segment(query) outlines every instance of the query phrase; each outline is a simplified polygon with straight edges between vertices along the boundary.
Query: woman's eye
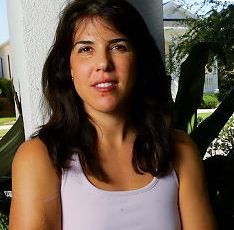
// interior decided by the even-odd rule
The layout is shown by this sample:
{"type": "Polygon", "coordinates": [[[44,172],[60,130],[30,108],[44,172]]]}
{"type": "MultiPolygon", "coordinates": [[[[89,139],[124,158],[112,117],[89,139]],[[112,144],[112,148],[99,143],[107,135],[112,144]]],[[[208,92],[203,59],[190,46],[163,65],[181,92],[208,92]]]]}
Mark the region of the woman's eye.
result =
{"type": "Polygon", "coordinates": [[[118,45],[114,45],[112,48],[112,50],[120,51],[123,52],[128,51],[128,48],[124,45],[116,44],[118,45]]]}
{"type": "Polygon", "coordinates": [[[82,48],[78,49],[78,53],[90,53],[92,51],[92,47],[80,47],[82,48]]]}

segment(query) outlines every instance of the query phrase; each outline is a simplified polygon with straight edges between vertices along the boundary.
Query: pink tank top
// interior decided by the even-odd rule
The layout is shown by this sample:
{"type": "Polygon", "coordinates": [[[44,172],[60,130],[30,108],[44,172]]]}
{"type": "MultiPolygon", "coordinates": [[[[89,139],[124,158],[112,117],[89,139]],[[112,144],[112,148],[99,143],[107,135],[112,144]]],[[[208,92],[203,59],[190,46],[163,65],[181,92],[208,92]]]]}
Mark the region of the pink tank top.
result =
{"type": "Polygon", "coordinates": [[[178,207],[178,180],[174,169],[171,174],[162,178],[155,178],[147,185],[139,189],[127,191],[107,191],[97,188],[88,180],[83,171],[77,156],[71,164],[71,168],[67,171],[63,171],[61,186],[62,220],[62,229],[65,230],[177,230],[181,229],[180,219],[178,207]]]}

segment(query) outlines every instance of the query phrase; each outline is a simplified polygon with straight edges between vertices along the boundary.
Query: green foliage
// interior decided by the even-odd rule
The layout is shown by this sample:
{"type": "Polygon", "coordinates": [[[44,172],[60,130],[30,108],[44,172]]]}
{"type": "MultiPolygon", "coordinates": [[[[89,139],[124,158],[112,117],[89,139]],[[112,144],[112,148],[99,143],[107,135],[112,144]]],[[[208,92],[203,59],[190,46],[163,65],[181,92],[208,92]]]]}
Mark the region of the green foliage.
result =
{"type": "Polygon", "coordinates": [[[0,112],[2,110],[4,106],[2,101],[0,99],[0,112]]]}
{"type": "Polygon", "coordinates": [[[204,120],[211,115],[212,112],[209,112],[205,113],[198,113],[197,116],[197,125],[198,125],[204,120]]]}
{"type": "Polygon", "coordinates": [[[222,101],[224,97],[228,94],[232,87],[234,87],[234,74],[230,72],[229,72],[225,74],[224,74],[220,80],[219,90],[219,94],[218,92],[217,97],[218,97],[219,101],[222,101]]]}
{"type": "Polygon", "coordinates": [[[0,101],[0,117],[10,116],[14,116],[15,115],[15,111],[14,107],[15,103],[14,101],[13,86],[12,80],[4,79],[0,79],[0,88],[1,92],[0,101]]]}
{"type": "Polygon", "coordinates": [[[0,178],[3,176],[7,176],[11,174],[11,168],[13,159],[16,152],[16,151],[20,145],[25,139],[24,133],[23,122],[22,117],[20,116],[12,127],[3,137],[0,141],[0,160],[1,164],[0,171],[0,178]]]}
{"type": "MultiPolygon", "coordinates": [[[[205,67],[207,64],[209,57],[209,51],[211,50],[215,51],[221,57],[223,56],[222,52],[217,48],[218,44],[202,42],[195,45],[187,58],[182,64],[181,69],[178,92],[175,103],[175,123],[177,128],[187,131],[197,145],[202,158],[203,158],[210,144],[218,135],[234,111],[234,88],[228,93],[213,113],[198,125],[198,119],[196,119],[197,111],[203,95],[203,91],[205,76],[205,67]]],[[[233,197],[234,187],[232,182],[234,173],[234,160],[231,156],[234,154],[233,141],[233,137],[234,135],[233,128],[224,129],[221,140],[216,142],[218,147],[226,149],[230,157],[222,156],[212,156],[204,161],[204,165],[211,202],[218,223],[219,229],[233,229],[233,219],[234,213],[232,205],[234,201],[233,197]]],[[[233,119],[229,122],[233,125],[234,121],[233,119]]]]}
{"type": "Polygon", "coordinates": [[[204,94],[203,97],[202,101],[203,100],[200,106],[200,109],[211,109],[216,108],[219,102],[219,101],[216,95],[214,94],[204,94]]]}
{"type": "Polygon", "coordinates": [[[234,41],[233,36],[234,38],[234,26],[233,28],[234,20],[234,5],[229,5],[228,7],[219,12],[216,10],[212,10],[209,16],[205,15],[206,16],[199,16],[196,18],[189,18],[184,21],[187,27],[188,27],[188,31],[184,35],[179,38],[180,42],[176,49],[177,53],[176,55],[178,60],[182,60],[189,52],[194,45],[199,42],[217,42],[223,49],[226,55],[228,62],[228,67],[233,67],[234,53],[234,46],[233,48],[234,41]]]}
{"type": "MultiPolygon", "coordinates": [[[[179,83],[178,98],[176,98],[176,127],[188,131],[187,126],[192,130],[191,135],[197,143],[202,156],[204,155],[208,146],[218,134],[233,112],[234,102],[233,89],[230,93],[231,86],[234,84],[230,80],[233,75],[234,63],[234,38],[233,40],[234,34],[234,5],[222,4],[215,0],[203,0],[204,5],[207,3],[214,3],[214,6],[210,12],[203,16],[196,14],[197,18],[190,18],[183,21],[187,25],[188,29],[186,33],[178,39],[180,42],[176,48],[174,47],[174,54],[173,58],[180,62],[187,57],[186,61],[182,63],[179,83]],[[213,115],[204,120],[197,128],[197,122],[201,122],[197,119],[192,119],[203,98],[203,91],[205,71],[204,70],[206,65],[210,65],[214,61],[214,56],[218,56],[218,61],[220,81],[220,91],[219,98],[226,96],[225,101],[213,115]],[[215,44],[222,48],[224,55],[214,49],[215,44]],[[212,48],[205,45],[206,44],[214,44],[212,48]],[[219,5],[223,7],[221,11],[218,10],[219,5]],[[202,48],[202,45],[198,46],[198,44],[203,44],[202,48]],[[220,58],[223,60],[221,63],[220,58]]],[[[180,1],[184,3],[187,1],[180,1]]]]}
{"type": "MultiPolygon", "coordinates": [[[[230,90],[233,85],[234,81],[234,72],[233,74],[234,65],[234,5],[229,5],[226,3],[221,3],[216,0],[204,0],[203,5],[214,3],[214,7],[207,14],[203,15],[199,15],[199,9],[195,18],[188,18],[184,20],[184,23],[188,29],[186,33],[178,38],[179,44],[173,47],[173,55],[172,59],[176,59],[179,63],[189,54],[192,47],[199,42],[215,42],[221,46],[225,54],[227,62],[225,65],[218,59],[219,83],[220,91],[219,96],[219,100],[222,100],[224,97],[230,90]],[[220,12],[220,7],[223,9],[220,12]]],[[[208,65],[212,64],[216,54],[210,51],[210,55],[208,61],[208,65]]]]}
{"type": "MultiPolygon", "coordinates": [[[[11,172],[12,162],[17,149],[20,145],[25,139],[24,132],[23,121],[21,107],[21,103],[18,99],[17,95],[13,87],[13,91],[16,101],[17,109],[18,107],[19,116],[17,120],[12,127],[0,141],[0,163],[1,167],[0,168],[0,201],[0,230],[4,230],[8,229],[8,219],[10,208],[11,197],[6,196],[4,192],[5,191],[11,191],[11,172]]],[[[2,119],[3,123],[8,122],[13,120],[8,118],[9,119],[2,119]]]]}
{"type": "MultiPolygon", "coordinates": [[[[220,56],[225,64],[225,57],[221,47],[217,43],[204,42],[200,42],[195,45],[191,50],[189,55],[186,59],[181,65],[180,71],[179,84],[178,90],[175,102],[175,124],[176,128],[188,131],[187,128],[193,116],[196,112],[200,105],[202,101],[204,84],[205,80],[205,67],[208,61],[209,55],[210,50],[220,56]]],[[[196,126],[196,122],[194,122],[193,127],[196,126]]]]}
{"type": "Polygon", "coordinates": [[[222,59],[225,64],[225,58],[221,48],[215,43],[207,43],[203,42],[195,45],[192,49],[189,55],[183,63],[182,62],[179,82],[179,86],[178,91],[175,102],[175,127],[182,130],[187,131],[194,140],[198,147],[202,157],[204,156],[209,145],[218,135],[220,131],[228,120],[232,114],[234,110],[234,88],[230,92],[223,100],[212,114],[198,125],[197,124],[198,122],[195,116],[202,100],[203,96],[203,90],[205,78],[205,67],[207,64],[210,50],[217,53],[222,59]]]}
{"type": "Polygon", "coordinates": [[[217,138],[215,138],[208,148],[207,153],[211,156],[216,155],[216,152],[221,150],[222,151],[224,155],[228,155],[228,154],[234,147],[234,114],[233,114],[223,128],[219,134],[217,138]]]}
{"type": "Polygon", "coordinates": [[[174,52],[173,50],[174,44],[170,45],[169,46],[169,53],[165,55],[167,56],[165,56],[166,62],[166,70],[168,75],[170,75],[176,71],[178,63],[179,62],[175,61],[173,57],[174,57],[174,52]]]}
{"type": "Polygon", "coordinates": [[[196,0],[192,1],[184,0],[177,0],[176,3],[180,5],[179,6],[184,8],[190,11],[191,12],[196,12],[194,13],[196,16],[207,15],[207,16],[209,15],[213,12],[211,11],[217,10],[215,11],[222,9],[227,8],[228,5],[230,5],[230,3],[229,1],[215,0],[196,0]],[[210,7],[207,7],[208,6],[210,7]]]}
{"type": "Polygon", "coordinates": [[[0,230],[8,230],[8,224],[9,220],[7,216],[0,213],[0,230]]]}
{"type": "Polygon", "coordinates": [[[13,84],[11,80],[5,79],[0,79],[0,88],[2,92],[1,93],[1,97],[6,97],[14,106],[14,101],[13,88],[13,84]]]}

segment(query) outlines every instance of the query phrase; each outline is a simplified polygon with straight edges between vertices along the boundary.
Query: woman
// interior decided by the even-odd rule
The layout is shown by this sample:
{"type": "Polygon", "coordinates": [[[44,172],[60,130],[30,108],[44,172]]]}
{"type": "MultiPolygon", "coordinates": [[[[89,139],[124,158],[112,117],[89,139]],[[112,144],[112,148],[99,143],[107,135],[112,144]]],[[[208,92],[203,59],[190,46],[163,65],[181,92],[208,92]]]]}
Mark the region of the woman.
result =
{"type": "Polygon", "coordinates": [[[169,86],[160,54],[141,16],[131,5],[123,0],[78,0],[70,3],[64,10],[57,29],[55,41],[43,68],[43,90],[49,106],[50,118],[34,137],[19,148],[13,163],[13,194],[10,218],[10,229],[60,229],[67,230],[80,229],[84,230],[147,229],[200,229],[216,229],[205,189],[201,162],[195,146],[189,138],[183,133],[172,129],[169,86]]]}

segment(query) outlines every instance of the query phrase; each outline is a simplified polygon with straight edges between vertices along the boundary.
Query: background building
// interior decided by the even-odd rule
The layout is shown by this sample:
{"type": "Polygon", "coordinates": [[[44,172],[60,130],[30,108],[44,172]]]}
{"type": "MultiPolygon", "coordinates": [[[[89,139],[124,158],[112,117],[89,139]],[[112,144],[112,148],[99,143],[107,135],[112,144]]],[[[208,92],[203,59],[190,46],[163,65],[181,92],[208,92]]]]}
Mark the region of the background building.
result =
{"type": "Polygon", "coordinates": [[[4,78],[11,79],[11,70],[10,53],[10,42],[8,41],[0,45],[0,78],[4,78]]]}

